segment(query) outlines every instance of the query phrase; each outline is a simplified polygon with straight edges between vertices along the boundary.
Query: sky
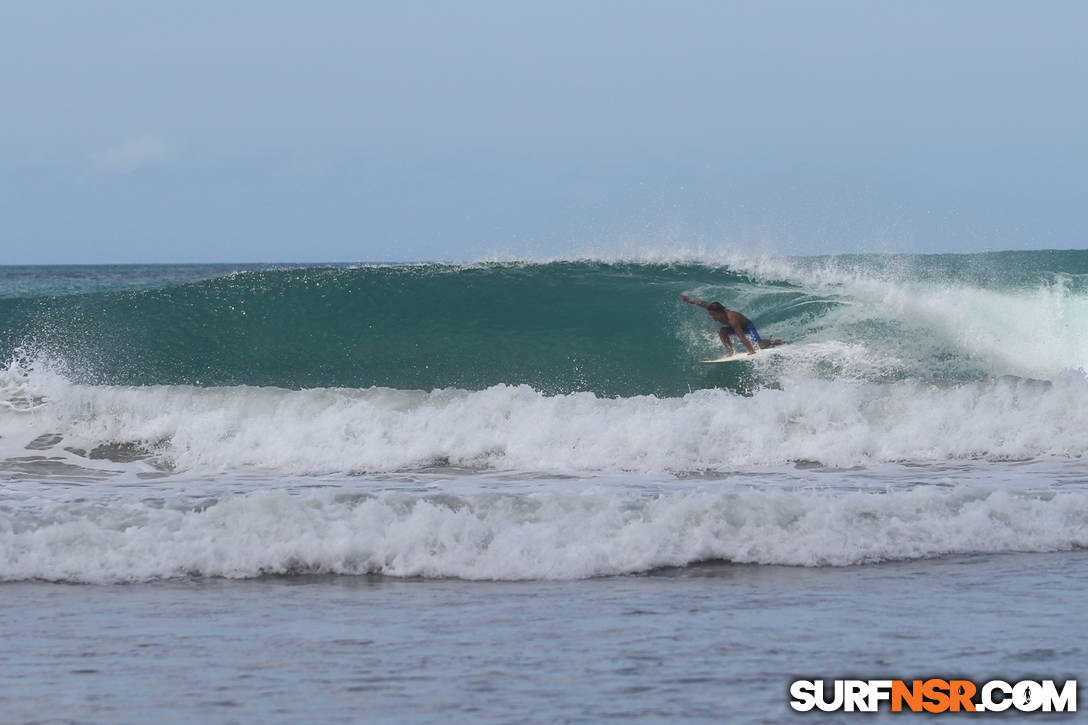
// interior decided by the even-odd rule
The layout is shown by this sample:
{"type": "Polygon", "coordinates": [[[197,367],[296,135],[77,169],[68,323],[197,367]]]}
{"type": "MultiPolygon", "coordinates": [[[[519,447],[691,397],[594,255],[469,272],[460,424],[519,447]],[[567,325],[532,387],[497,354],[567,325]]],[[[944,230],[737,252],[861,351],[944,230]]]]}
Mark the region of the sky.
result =
{"type": "Polygon", "coordinates": [[[768,254],[970,251],[1084,247],[1088,236],[1088,51],[1083,40],[1088,4],[1077,2],[730,2],[465,1],[455,2],[70,2],[0,3],[0,264],[183,262],[321,262],[459,260],[724,248],[768,254]]]}

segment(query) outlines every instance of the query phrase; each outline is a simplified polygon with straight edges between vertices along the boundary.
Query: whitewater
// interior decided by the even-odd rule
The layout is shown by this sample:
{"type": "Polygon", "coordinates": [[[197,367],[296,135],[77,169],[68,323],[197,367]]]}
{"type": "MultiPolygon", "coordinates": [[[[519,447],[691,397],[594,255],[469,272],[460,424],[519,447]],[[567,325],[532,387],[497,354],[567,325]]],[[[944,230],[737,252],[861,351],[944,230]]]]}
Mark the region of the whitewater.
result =
{"type": "MultiPolygon", "coordinates": [[[[1088,252],[1066,251],[786,258],[653,250],[620,257],[406,264],[7,267],[0,271],[0,591],[13,606],[0,622],[13,646],[27,652],[95,650],[90,631],[129,631],[109,656],[102,688],[150,678],[132,622],[160,622],[176,643],[164,664],[220,658],[232,680],[268,666],[271,680],[307,681],[306,661],[337,662],[367,682],[360,695],[303,712],[294,700],[266,700],[243,719],[350,721],[360,705],[389,719],[410,720],[405,701],[447,702],[456,721],[472,722],[476,706],[517,720],[527,708],[547,721],[577,716],[645,718],[681,710],[700,720],[719,720],[725,684],[752,676],[753,701],[731,700],[730,712],[768,723],[786,718],[783,683],[796,675],[829,674],[828,661],[849,661],[871,676],[1069,674],[1086,653],[1067,639],[1087,625],[1075,602],[1088,584],[1088,340],[1088,252]],[[697,362],[721,352],[714,321],[679,295],[718,301],[751,317],[763,336],[788,340],[782,354],[714,367],[697,362]],[[438,665],[468,656],[475,666],[505,670],[528,657],[527,645],[543,653],[521,696],[481,690],[474,706],[464,668],[438,665]],[[958,627],[958,611],[1003,632],[998,664],[978,648],[977,627],[958,627]],[[562,649],[551,633],[574,625],[581,631],[580,652],[562,649]],[[271,646],[303,654],[268,664],[258,654],[271,646]],[[702,674],[668,668],[678,661],[707,663],[702,674]],[[595,688],[578,690],[583,666],[593,671],[595,688]],[[14,618],[17,611],[46,613],[32,623],[14,618]],[[79,622],[65,635],[45,621],[79,622]],[[926,623],[944,627],[938,647],[926,623]]],[[[36,691],[0,693],[6,711],[29,718],[79,678],[56,673],[36,691]]],[[[230,721],[221,700],[193,698],[180,688],[168,704],[180,717],[230,721]]],[[[92,707],[90,721],[127,721],[92,707]]]]}
{"type": "Polygon", "coordinates": [[[0,468],[11,491],[42,490],[0,508],[0,580],[129,581],[192,575],[250,577],[266,572],[376,573],[485,579],[584,578],[716,560],[795,565],[844,565],[968,552],[1059,551],[1085,546],[1088,500],[1079,484],[1088,447],[1088,349],[1080,331],[1088,320],[1087,254],[1038,252],[967,256],[768,259],[603,259],[319,267],[9,268],[0,283],[6,367],[0,374],[0,468]],[[730,366],[700,366],[696,361],[718,348],[714,321],[678,300],[680,293],[724,301],[751,316],[766,333],[789,339],[785,354],[730,366]],[[234,537],[227,566],[201,545],[216,525],[234,537]],[[537,542],[517,556],[502,545],[509,536],[537,542]],[[846,533],[824,542],[813,532],[829,527],[846,533]],[[78,505],[65,493],[67,483],[81,486],[78,505]],[[171,499],[144,496],[151,483],[171,499]]]}

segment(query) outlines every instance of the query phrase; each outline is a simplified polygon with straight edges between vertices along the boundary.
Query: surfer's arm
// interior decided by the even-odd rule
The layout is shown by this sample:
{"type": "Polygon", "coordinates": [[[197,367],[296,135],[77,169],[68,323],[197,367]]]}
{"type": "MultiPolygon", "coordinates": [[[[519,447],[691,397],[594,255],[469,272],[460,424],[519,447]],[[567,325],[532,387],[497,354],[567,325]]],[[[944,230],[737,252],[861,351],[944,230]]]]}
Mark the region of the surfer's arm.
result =
{"type": "Polygon", "coordinates": [[[681,297],[682,302],[698,306],[705,308],[709,308],[710,303],[703,301],[699,300],[695,300],[686,296],[682,294],[681,297]]]}

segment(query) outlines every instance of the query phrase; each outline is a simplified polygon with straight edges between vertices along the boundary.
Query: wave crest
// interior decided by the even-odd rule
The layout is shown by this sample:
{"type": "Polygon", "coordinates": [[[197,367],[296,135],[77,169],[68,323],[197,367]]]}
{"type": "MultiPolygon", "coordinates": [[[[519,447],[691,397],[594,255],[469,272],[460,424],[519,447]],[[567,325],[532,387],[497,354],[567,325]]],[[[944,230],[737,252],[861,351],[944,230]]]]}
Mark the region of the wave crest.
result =
{"type": "Polygon", "coordinates": [[[30,522],[0,509],[0,580],[41,579],[80,582],[128,582],[192,576],[247,578],[270,574],[365,574],[482,579],[569,579],[632,573],[715,560],[738,563],[839,566],[967,553],[1022,551],[1059,551],[1088,546],[1088,496],[1073,493],[1044,497],[961,489],[946,491],[920,488],[905,492],[837,494],[780,491],[702,492],[637,499],[587,494],[483,495],[418,498],[392,493],[351,498],[325,492],[293,496],[281,491],[259,492],[194,507],[67,504],[39,514],[30,522]]]}
{"type": "Polygon", "coordinates": [[[121,387],[76,385],[54,375],[8,387],[39,406],[32,411],[0,410],[0,448],[11,458],[38,442],[37,448],[85,465],[78,452],[119,445],[146,449],[146,458],[179,470],[261,469],[304,475],[400,471],[442,466],[524,471],[678,473],[749,469],[806,461],[841,467],[892,462],[935,462],[970,459],[1011,460],[1043,457],[1080,458],[1088,454],[1088,380],[1082,371],[1070,371],[1049,382],[1008,377],[975,383],[936,385],[912,381],[881,384],[810,380],[745,396],[722,390],[700,390],[675,399],[650,396],[605,399],[589,392],[547,396],[526,386],[499,385],[480,391],[447,389],[424,392],[383,388],[289,390],[251,387],[203,388],[188,386],[121,387]]]}

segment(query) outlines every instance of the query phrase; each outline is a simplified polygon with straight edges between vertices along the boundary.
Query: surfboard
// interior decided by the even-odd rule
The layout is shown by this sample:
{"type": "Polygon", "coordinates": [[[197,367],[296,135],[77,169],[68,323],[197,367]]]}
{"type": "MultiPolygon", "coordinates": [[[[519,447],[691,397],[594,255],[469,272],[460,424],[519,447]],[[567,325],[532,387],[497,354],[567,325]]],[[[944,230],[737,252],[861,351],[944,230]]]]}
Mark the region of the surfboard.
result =
{"type": "Polygon", "coordinates": [[[741,347],[741,351],[731,355],[714,359],[700,360],[699,363],[710,364],[725,363],[743,361],[753,361],[778,354],[783,351],[784,345],[780,345],[774,347],[762,349],[757,349],[756,355],[750,355],[741,347]]]}

